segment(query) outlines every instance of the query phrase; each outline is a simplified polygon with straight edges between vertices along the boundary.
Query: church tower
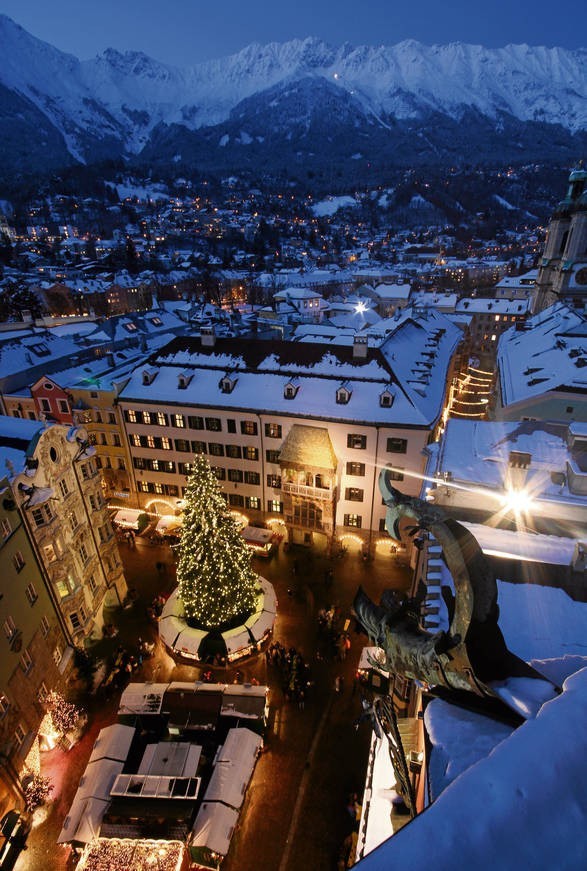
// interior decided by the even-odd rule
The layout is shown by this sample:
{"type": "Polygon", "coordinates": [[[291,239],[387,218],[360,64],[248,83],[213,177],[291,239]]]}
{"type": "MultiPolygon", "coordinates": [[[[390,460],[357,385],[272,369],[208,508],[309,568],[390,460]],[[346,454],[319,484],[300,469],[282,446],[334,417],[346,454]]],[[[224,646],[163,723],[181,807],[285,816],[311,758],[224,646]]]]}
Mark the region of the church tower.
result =
{"type": "Polygon", "coordinates": [[[581,163],[570,173],[567,195],[559,204],[550,220],[545,247],[537,279],[532,312],[539,312],[559,300],[566,302],[572,306],[583,309],[587,304],[587,171],[581,163]]]}

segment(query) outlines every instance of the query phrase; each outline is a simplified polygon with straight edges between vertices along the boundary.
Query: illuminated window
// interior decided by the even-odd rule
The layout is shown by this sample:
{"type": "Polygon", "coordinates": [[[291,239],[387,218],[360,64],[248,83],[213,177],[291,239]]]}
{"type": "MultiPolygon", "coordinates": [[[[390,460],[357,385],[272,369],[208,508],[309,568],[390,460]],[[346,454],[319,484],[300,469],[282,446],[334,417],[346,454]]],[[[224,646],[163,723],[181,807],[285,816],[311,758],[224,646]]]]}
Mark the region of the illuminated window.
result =
{"type": "Polygon", "coordinates": [[[250,421],[246,420],[241,422],[240,426],[242,434],[255,436],[257,433],[257,423],[254,421],[250,421]]]}
{"type": "Polygon", "coordinates": [[[25,589],[25,594],[28,601],[31,606],[34,605],[38,598],[38,594],[35,588],[33,583],[29,583],[25,589]]]}
{"type": "Polygon", "coordinates": [[[2,693],[0,693],[0,719],[5,716],[5,715],[9,709],[10,705],[7,697],[2,693]]]}
{"type": "Polygon", "coordinates": [[[16,745],[20,748],[23,743],[26,736],[26,733],[22,725],[19,723],[16,728],[14,733],[14,737],[16,745]]]}
{"type": "Polygon", "coordinates": [[[361,515],[353,514],[345,514],[343,520],[344,526],[357,528],[361,528],[362,524],[362,519],[361,515]]]}
{"type": "Polygon", "coordinates": [[[21,668],[25,674],[29,673],[33,665],[33,660],[28,648],[25,648],[21,656],[20,660],[20,664],[21,668]]]}
{"type": "Polygon", "coordinates": [[[272,513],[283,514],[283,503],[278,500],[268,500],[267,507],[268,512],[272,513]]]}
{"type": "Polygon", "coordinates": [[[7,639],[9,640],[13,638],[17,631],[17,628],[12,617],[8,616],[3,624],[3,629],[7,639]]]}

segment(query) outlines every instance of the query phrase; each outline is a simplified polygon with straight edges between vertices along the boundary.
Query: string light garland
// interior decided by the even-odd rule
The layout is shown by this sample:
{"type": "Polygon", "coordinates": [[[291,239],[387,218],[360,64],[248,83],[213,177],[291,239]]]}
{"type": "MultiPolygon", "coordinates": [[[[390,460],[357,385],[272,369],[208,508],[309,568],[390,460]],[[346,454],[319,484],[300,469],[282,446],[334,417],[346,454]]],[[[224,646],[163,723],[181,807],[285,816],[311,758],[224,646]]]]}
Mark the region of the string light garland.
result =
{"type": "Polygon", "coordinates": [[[77,866],[77,871],[145,871],[152,868],[156,871],[178,871],[185,866],[186,851],[184,845],[179,841],[115,839],[98,838],[86,847],[77,866]]]}
{"type": "Polygon", "coordinates": [[[45,707],[50,716],[53,727],[59,733],[63,735],[75,727],[79,720],[82,714],[82,710],[72,703],[67,701],[61,694],[56,691],[52,691],[47,694],[44,701],[45,707]]]}
{"type": "Polygon", "coordinates": [[[49,779],[39,774],[34,774],[25,787],[24,794],[26,809],[31,813],[45,802],[53,790],[53,785],[49,779]]]}
{"type": "Polygon", "coordinates": [[[257,593],[257,576],[251,567],[251,553],[240,533],[239,526],[231,516],[217,480],[206,458],[196,454],[184,496],[183,531],[178,550],[179,555],[177,574],[179,588],[178,597],[183,603],[186,618],[207,629],[221,629],[237,618],[246,619],[255,609],[257,593]]]}

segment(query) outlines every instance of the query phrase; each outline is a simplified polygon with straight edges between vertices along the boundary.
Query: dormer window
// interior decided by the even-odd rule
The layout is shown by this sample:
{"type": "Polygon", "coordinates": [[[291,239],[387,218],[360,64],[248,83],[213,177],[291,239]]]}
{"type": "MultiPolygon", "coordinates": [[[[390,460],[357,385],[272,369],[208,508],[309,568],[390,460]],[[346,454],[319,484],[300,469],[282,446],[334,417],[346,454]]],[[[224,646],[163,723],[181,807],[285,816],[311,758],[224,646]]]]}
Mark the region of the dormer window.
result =
{"type": "Polygon", "coordinates": [[[349,402],[351,395],[351,391],[345,386],[343,385],[337,389],[336,394],[336,402],[339,404],[346,404],[349,402]]]}
{"type": "Polygon", "coordinates": [[[299,389],[299,386],[292,382],[288,382],[284,389],[284,398],[291,400],[295,398],[299,389]]]}
{"type": "Polygon", "coordinates": [[[142,383],[146,386],[151,384],[154,380],[158,373],[158,370],[154,369],[144,369],[143,372],[143,379],[142,383]]]}
{"type": "Polygon", "coordinates": [[[193,374],[180,373],[178,376],[178,389],[186,389],[193,378],[193,374]]]}
{"type": "Polygon", "coordinates": [[[230,377],[227,373],[220,381],[220,388],[223,393],[231,393],[235,386],[238,379],[230,377]]]}
{"type": "Polygon", "coordinates": [[[390,407],[393,405],[394,397],[393,393],[387,389],[380,394],[380,407],[390,407]]]}

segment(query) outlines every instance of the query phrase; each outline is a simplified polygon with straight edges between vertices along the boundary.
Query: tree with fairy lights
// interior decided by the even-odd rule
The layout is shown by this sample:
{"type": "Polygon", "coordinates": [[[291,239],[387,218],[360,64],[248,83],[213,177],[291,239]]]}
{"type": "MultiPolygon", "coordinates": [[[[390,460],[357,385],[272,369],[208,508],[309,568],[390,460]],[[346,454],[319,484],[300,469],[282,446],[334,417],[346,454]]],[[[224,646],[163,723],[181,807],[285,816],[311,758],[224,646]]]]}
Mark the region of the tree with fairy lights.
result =
{"type": "Polygon", "coordinates": [[[194,459],[184,498],[185,504],[177,573],[179,587],[178,597],[183,603],[186,618],[190,624],[205,629],[224,629],[247,619],[255,609],[257,590],[257,577],[251,566],[251,555],[235,521],[230,514],[216,478],[205,456],[197,455],[194,459]]]}
{"type": "Polygon", "coordinates": [[[51,718],[52,724],[56,732],[64,734],[74,728],[79,721],[84,711],[74,704],[67,701],[58,691],[50,691],[45,698],[45,706],[51,718]]]}
{"type": "Polygon", "coordinates": [[[26,810],[32,813],[37,808],[44,804],[53,790],[53,785],[49,779],[39,774],[33,774],[24,789],[24,794],[26,810]]]}

